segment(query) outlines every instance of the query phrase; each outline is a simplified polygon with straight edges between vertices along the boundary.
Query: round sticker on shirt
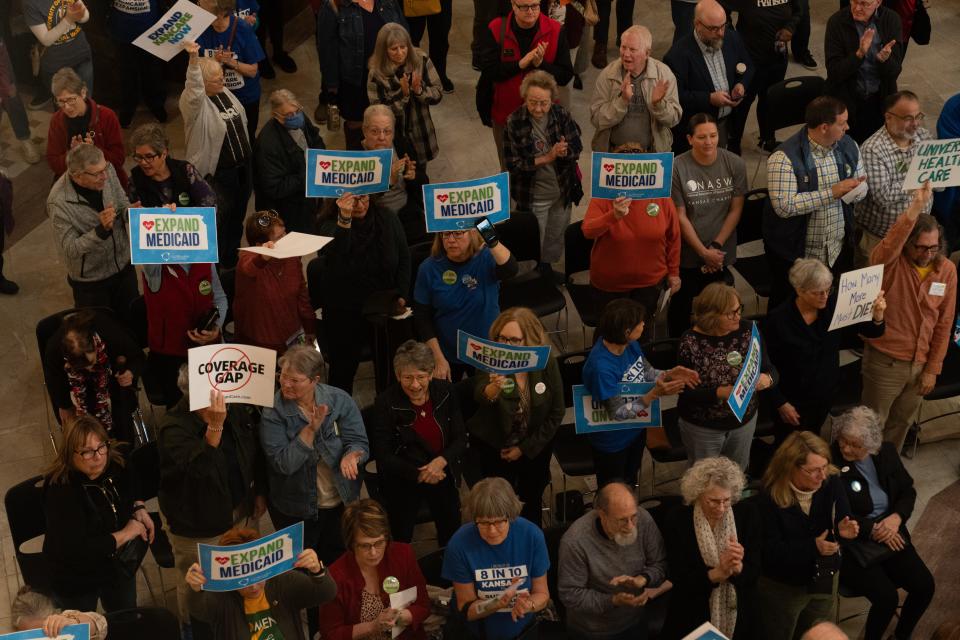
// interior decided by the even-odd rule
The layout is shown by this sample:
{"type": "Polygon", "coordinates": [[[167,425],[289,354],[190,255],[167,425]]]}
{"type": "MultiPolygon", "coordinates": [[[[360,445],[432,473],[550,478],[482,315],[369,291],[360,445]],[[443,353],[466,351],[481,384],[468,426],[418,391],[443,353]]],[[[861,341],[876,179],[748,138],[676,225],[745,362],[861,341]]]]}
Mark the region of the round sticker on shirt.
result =
{"type": "Polygon", "coordinates": [[[655,217],[659,215],[660,209],[659,205],[655,203],[651,203],[647,205],[646,210],[647,215],[651,217],[655,217]]]}
{"type": "Polygon", "coordinates": [[[736,351],[730,351],[726,356],[726,360],[730,366],[740,366],[742,363],[742,357],[740,353],[736,351]]]}
{"type": "Polygon", "coordinates": [[[182,206],[186,206],[190,204],[190,195],[186,192],[181,192],[178,197],[178,204],[182,206]]]}
{"type": "Polygon", "coordinates": [[[539,395],[540,395],[544,394],[546,390],[546,386],[544,382],[540,381],[542,382],[538,382],[535,386],[535,392],[539,395]]]}
{"type": "Polygon", "coordinates": [[[860,482],[856,480],[855,480],[851,482],[851,487],[854,492],[860,492],[862,488],[862,486],[860,482]]]}
{"type": "Polygon", "coordinates": [[[211,282],[205,279],[200,281],[198,288],[199,293],[204,296],[212,294],[212,287],[211,282]]]}
{"type": "Polygon", "coordinates": [[[850,467],[848,466],[844,466],[841,468],[841,472],[843,473],[847,473],[850,469],[850,467]]]}
{"type": "Polygon", "coordinates": [[[516,386],[515,381],[511,378],[506,378],[502,387],[502,392],[507,395],[511,394],[514,390],[516,386]]]}
{"type": "Polygon", "coordinates": [[[454,285],[457,281],[457,276],[455,272],[451,270],[448,270],[442,273],[442,280],[445,284],[450,285],[454,285]]]}
{"type": "Polygon", "coordinates": [[[399,592],[400,586],[400,582],[395,576],[389,576],[384,579],[382,584],[383,589],[386,593],[391,594],[399,592]]]}

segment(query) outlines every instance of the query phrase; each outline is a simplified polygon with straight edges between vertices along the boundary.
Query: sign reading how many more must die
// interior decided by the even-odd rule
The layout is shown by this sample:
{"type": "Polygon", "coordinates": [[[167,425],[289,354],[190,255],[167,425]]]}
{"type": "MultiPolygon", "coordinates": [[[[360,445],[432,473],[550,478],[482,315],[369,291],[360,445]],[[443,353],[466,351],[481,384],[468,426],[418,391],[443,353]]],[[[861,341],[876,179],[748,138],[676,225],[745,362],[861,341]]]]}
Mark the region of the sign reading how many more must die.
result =
{"type": "Polygon", "coordinates": [[[320,149],[306,149],[306,183],[305,188],[307,197],[336,198],[348,192],[354,195],[364,195],[388,191],[390,187],[390,177],[394,153],[392,149],[353,151],[339,151],[320,149]]]}
{"type": "Polygon", "coordinates": [[[196,4],[188,0],[179,0],[173,7],[162,16],[160,20],[144,33],[134,40],[133,44],[143,49],[164,61],[168,61],[183,50],[183,42],[194,42],[215,19],[214,15],[202,9],[196,4]]]}
{"type": "Polygon", "coordinates": [[[883,272],[883,264],[873,266],[848,272],[841,274],[837,287],[837,298],[836,307],[828,331],[871,320],[874,302],[882,288],[883,272]]]}
{"type": "Polygon", "coordinates": [[[482,218],[486,217],[492,224],[508,219],[510,215],[509,177],[506,172],[489,177],[456,182],[426,184],[422,186],[427,233],[470,229],[482,218]]]}
{"type": "MultiPolygon", "coordinates": [[[[662,426],[662,422],[659,398],[652,401],[650,406],[638,411],[634,418],[618,420],[609,414],[603,402],[595,400],[584,385],[572,386],[575,423],[575,433],[584,434],[630,429],[657,427],[662,426]]],[[[621,383],[619,391],[622,398],[628,402],[634,402],[655,387],[655,383],[621,383]]]]}
{"type": "Polygon", "coordinates": [[[273,407],[277,355],[275,350],[240,344],[213,344],[188,349],[190,411],[210,407],[210,391],[217,390],[224,394],[226,403],[242,403],[273,407]]]}
{"type": "Polygon", "coordinates": [[[550,354],[550,346],[537,346],[533,347],[508,345],[476,337],[459,329],[458,334],[458,358],[464,363],[484,371],[505,375],[516,373],[541,370],[546,367],[550,354]]]}
{"type": "Polygon", "coordinates": [[[73,624],[65,627],[60,631],[59,635],[52,637],[45,634],[42,629],[35,629],[5,634],[0,634],[0,640],[89,640],[90,636],[90,630],[88,624],[73,624]]]}
{"type": "Polygon", "coordinates": [[[593,152],[592,157],[591,188],[591,198],[614,199],[621,197],[627,197],[632,199],[663,198],[670,197],[673,160],[673,153],[619,154],[620,153],[593,152]]]}
{"type": "Polygon", "coordinates": [[[916,152],[907,171],[903,184],[903,190],[911,190],[920,188],[925,182],[929,181],[934,189],[960,185],[960,138],[943,140],[925,140],[917,143],[916,152]]]}
{"type": "Polygon", "coordinates": [[[131,236],[131,263],[135,265],[142,264],[189,264],[218,262],[218,245],[216,225],[216,211],[214,207],[181,207],[173,211],[165,207],[129,209],[131,236]]]}
{"type": "Polygon", "coordinates": [[[204,591],[220,592],[237,590],[271,578],[291,570],[298,556],[303,550],[303,522],[299,522],[254,541],[238,545],[220,546],[198,543],[198,553],[201,567],[206,581],[202,587],[204,591]]]}

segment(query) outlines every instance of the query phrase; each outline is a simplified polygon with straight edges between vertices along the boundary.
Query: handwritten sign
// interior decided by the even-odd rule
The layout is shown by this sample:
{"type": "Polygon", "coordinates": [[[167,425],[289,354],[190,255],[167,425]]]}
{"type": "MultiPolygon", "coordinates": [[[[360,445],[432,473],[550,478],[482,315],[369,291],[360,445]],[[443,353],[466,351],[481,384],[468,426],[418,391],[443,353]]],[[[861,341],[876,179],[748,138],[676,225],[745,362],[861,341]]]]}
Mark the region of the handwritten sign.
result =
{"type": "MultiPolygon", "coordinates": [[[[585,434],[630,429],[657,427],[662,425],[660,402],[657,398],[644,410],[638,411],[635,418],[619,420],[610,415],[601,401],[595,401],[587,388],[583,385],[574,385],[572,389],[575,421],[575,433],[585,434]]],[[[620,395],[629,402],[635,402],[654,387],[656,383],[620,383],[620,395]]]]}
{"type": "Polygon", "coordinates": [[[129,209],[131,236],[131,264],[185,264],[218,262],[218,243],[216,227],[216,210],[212,207],[179,207],[174,211],[164,207],[129,209]]]}
{"type": "Polygon", "coordinates": [[[234,591],[266,580],[291,570],[298,556],[303,551],[303,522],[299,522],[274,533],[251,542],[238,545],[220,546],[198,543],[198,551],[201,568],[206,578],[203,590],[214,592],[234,591]]]}
{"type": "Polygon", "coordinates": [[[86,624],[75,624],[64,627],[58,636],[49,636],[44,633],[42,629],[36,629],[5,634],[0,634],[0,640],[89,640],[90,636],[89,626],[86,624]]]}
{"type": "Polygon", "coordinates": [[[830,331],[872,319],[873,303],[881,290],[883,277],[883,264],[873,266],[844,273],[839,278],[837,293],[837,301],[833,317],[828,329],[830,331]]]}
{"type": "Polygon", "coordinates": [[[681,640],[730,640],[725,636],[719,630],[709,622],[705,622],[700,626],[681,640]]]}
{"type": "Polygon", "coordinates": [[[245,403],[273,407],[277,355],[275,350],[239,344],[213,344],[188,349],[190,411],[209,407],[211,388],[224,393],[226,403],[245,403]]]}
{"type": "Polygon", "coordinates": [[[604,152],[592,152],[591,194],[592,198],[611,199],[627,197],[634,199],[670,197],[674,153],[623,154],[604,152]]]}
{"type": "Polygon", "coordinates": [[[940,188],[960,185],[960,138],[943,140],[926,140],[917,143],[916,152],[907,171],[903,184],[903,191],[911,190],[920,188],[925,181],[930,181],[933,188],[940,188]]]}
{"type": "Polygon", "coordinates": [[[472,228],[479,219],[486,217],[493,223],[505,220],[510,217],[509,173],[502,173],[489,177],[456,182],[428,184],[422,185],[426,228],[427,232],[435,232],[466,229],[472,228]]]}
{"type": "Polygon", "coordinates": [[[478,369],[492,373],[507,375],[515,373],[541,370],[546,367],[550,354],[550,346],[537,346],[533,347],[508,345],[476,337],[459,329],[458,334],[458,357],[461,362],[471,365],[478,369]]]}
{"type": "Polygon", "coordinates": [[[164,61],[168,61],[183,50],[183,42],[194,42],[207,28],[214,21],[215,16],[201,8],[189,0],[178,0],[169,11],[162,16],[159,21],[144,33],[134,40],[133,44],[145,50],[164,61]]]}
{"type": "Polygon", "coordinates": [[[755,391],[755,387],[760,375],[761,355],[760,338],[755,321],[752,326],[750,346],[735,383],[727,401],[728,405],[740,422],[742,422],[747,408],[755,391]]]}
{"type": "Polygon", "coordinates": [[[390,176],[393,157],[393,149],[353,151],[339,151],[319,149],[306,149],[306,197],[338,197],[349,191],[352,195],[364,195],[388,191],[390,187],[390,176]]]}

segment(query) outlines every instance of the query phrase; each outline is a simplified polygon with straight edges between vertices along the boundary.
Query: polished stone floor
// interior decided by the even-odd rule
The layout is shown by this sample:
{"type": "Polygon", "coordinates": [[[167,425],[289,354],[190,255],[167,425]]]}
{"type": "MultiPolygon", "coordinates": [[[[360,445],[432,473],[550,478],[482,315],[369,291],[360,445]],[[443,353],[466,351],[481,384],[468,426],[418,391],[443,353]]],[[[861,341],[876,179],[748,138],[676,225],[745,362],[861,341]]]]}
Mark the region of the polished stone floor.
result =
{"type": "MultiPolygon", "coordinates": [[[[14,181],[18,196],[17,216],[24,222],[5,251],[5,274],[23,287],[20,295],[0,298],[0,479],[0,493],[20,481],[39,473],[49,461],[52,451],[48,430],[51,418],[43,388],[34,329],[39,318],[71,306],[71,297],[42,207],[51,176],[44,165],[27,167],[16,154],[9,125],[0,125],[0,166],[14,181]]],[[[473,6],[469,0],[455,0],[449,71],[457,90],[431,110],[439,134],[440,157],[429,165],[432,180],[441,181],[486,176],[498,171],[490,129],[483,128],[475,114],[473,89],[477,75],[470,65],[470,44],[473,6]]],[[[933,45],[922,47],[911,44],[900,84],[919,93],[931,128],[945,100],[959,90],[958,61],[960,57],[960,0],[932,0],[933,45]]],[[[921,445],[915,459],[906,462],[916,481],[920,493],[913,523],[922,511],[928,498],[957,480],[960,466],[960,441],[949,440],[921,445]]],[[[311,114],[319,78],[315,49],[310,38],[292,52],[301,69],[295,77],[280,73],[275,81],[264,81],[264,92],[283,86],[298,93],[311,114]]],[[[4,512],[0,512],[0,587],[0,633],[9,625],[9,602],[21,583],[4,512]]],[[[653,57],[662,58],[673,32],[667,0],[637,0],[635,21],[649,26],[654,34],[653,57]]],[[[765,186],[765,155],[756,148],[756,121],[751,118],[743,144],[752,188],[765,186]]],[[[838,5],[832,0],[812,0],[813,32],[810,49],[821,65],[816,73],[824,76],[822,43],[825,22],[838,5]]],[[[589,141],[592,130],[588,115],[588,100],[597,72],[593,67],[583,75],[585,91],[569,91],[572,111],[589,141]]],[[[372,377],[368,368],[362,367],[356,396],[362,406],[372,399],[372,377]]],[[[35,138],[43,144],[50,113],[29,112],[35,138]]],[[[167,127],[177,157],[183,151],[182,123],[178,116],[167,127]]],[[[579,319],[571,311],[567,348],[580,348],[579,319]]],[[[678,476],[683,465],[658,465],[658,479],[678,476]]],[[[342,133],[322,131],[328,146],[343,148],[342,133]]],[[[844,623],[853,638],[859,632],[863,617],[844,623]]],[[[863,601],[843,602],[844,612],[863,610],[863,601]]],[[[172,598],[173,573],[164,572],[168,601],[172,598]]],[[[148,557],[147,569],[156,590],[158,585],[155,565],[148,557]]],[[[811,73],[792,63],[787,74],[793,76],[811,73]]],[[[957,416],[940,421],[946,431],[957,425],[957,416]]],[[[649,466],[645,466],[643,491],[649,493],[649,466]]],[[[141,584],[141,604],[151,602],[145,585],[141,584]]],[[[574,211],[574,219],[582,217],[586,201],[574,211]]],[[[150,120],[146,111],[140,113],[134,124],[150,120]]],[[[270,117],[264,98],[261,122],[270,117]]],[[[586,155],[580,161],[585,175],[589,172],[586,155]]],[[[175,110],[176,96],[172,94],[167,108],[175,110]]],[[[744,295],[749,311],[753,295],[744,295]]],[[[658,489],[670,490],[674,485],[668,484],[658,489]]]]}

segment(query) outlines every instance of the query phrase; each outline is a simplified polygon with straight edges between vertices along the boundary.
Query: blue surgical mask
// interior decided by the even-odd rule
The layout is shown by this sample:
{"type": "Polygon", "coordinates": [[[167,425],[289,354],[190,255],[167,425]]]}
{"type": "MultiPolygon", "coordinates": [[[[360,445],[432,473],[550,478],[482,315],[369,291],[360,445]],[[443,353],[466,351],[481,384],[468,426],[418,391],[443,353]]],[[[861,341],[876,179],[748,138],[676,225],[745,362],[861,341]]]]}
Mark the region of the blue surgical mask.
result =
{"type": "Polygon", "coordinates": [[[305,121],[305,117],[303,111],[301,110],[284,118],[284,124],[287,129],[298,129],[303,128],[305,121]]]}

